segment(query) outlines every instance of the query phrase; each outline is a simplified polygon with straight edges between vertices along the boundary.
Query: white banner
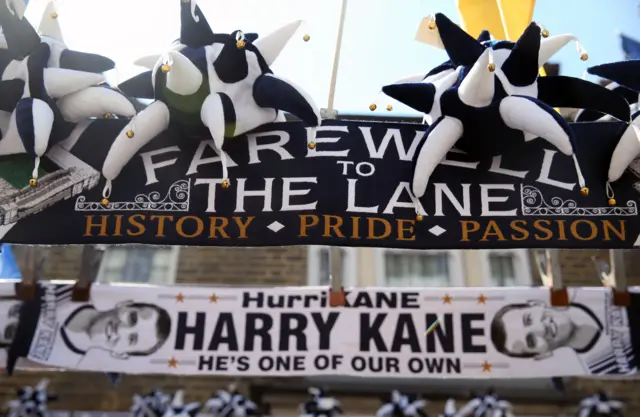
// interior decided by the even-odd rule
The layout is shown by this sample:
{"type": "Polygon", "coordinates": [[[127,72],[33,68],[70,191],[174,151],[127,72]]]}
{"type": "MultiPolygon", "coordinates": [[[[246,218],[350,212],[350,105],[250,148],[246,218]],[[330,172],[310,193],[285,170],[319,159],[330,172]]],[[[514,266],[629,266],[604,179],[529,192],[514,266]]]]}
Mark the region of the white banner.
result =
{"type": "MultiPolygon", "coordinates": [[[[612,305],[609,291],[603,288],[569,288],[570,303],[569,307],[550,307],[548,289],[528,288],[455,288],[403,289],[383,288],[359,289],[348,292],[348,306],[340,308],[328,307],[326,288],[243,288],[124,286],[94,285],[91,303],[71,302],[71,285],[43,283],[37,301],[24,303],[21,310],[20,339],[15,340],[18,350],[31,361],[47,366],[102,372],[176,374],[192,375],[279,376],[343,375],[415,378],[435,377],[452,378],[526,378],[560,376],[616,375],[636,373],[635,357],[627,309],[612,305]]],[[[0,329],[12,324],[10,316],[0,320],[0,329]]]]}

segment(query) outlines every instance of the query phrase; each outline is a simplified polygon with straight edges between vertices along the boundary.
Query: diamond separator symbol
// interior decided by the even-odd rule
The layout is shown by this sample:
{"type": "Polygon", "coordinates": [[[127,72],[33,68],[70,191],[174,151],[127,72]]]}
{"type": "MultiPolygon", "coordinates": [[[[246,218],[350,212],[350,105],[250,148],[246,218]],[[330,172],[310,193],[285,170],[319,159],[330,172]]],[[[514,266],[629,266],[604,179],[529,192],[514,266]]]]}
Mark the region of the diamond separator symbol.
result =
{"type": "Polygon", "coordinates": [[[446,232],[446,229],[436,225],[428,230],[431,233],[436,236],[439,236],[446,232]]]}
{"type": "Polygon", "coordinates": [[[277,221],[275,221],[270,224],[266,227],[275,233],[279,232],[281,230],[285,227],[284,225],[277,221]]]}

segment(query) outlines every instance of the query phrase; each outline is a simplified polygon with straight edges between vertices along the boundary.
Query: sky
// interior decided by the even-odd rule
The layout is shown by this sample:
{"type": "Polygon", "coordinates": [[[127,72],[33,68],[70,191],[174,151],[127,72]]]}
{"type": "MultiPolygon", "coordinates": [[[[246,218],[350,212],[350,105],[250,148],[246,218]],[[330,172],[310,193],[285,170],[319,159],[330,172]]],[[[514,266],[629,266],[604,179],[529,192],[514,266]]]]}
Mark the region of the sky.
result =
{"type": "MultiPolygon", "coordinates": [[[[375,100],[378,104],[377,114],[384,116],[399,116],[418,115],[415,111],[378,93],[381,87],[407,75],[428,71],[447,59],[445,53],[413,40],[422,18],[440,11],[456,22],[460,21],[455,0],[347,0],[347,11],[333,108],[346,114],[370,114],[369,105],[375,100]],[[392,104],[393,111],[385,110],[386,104],[392,104]]],[[[302,28],[292,39],[272,67],[274,73],[294,82],[309,92],[319,107],[327,107],[342,0],[200,0],[199,4],[215,32],[227,33],[237,29],[264,35],[293,20],[304,20],[302,28]],[[308,42],[303,41],[304,34],[311,36],[308,42]]],[[[133,65],[133,60],[146,55],[161,53],[179,36],[179,0],[55,0],[59,13],[59,20],[67,46],[73,49],[105,55],[117,62],[117,70],[108,76],[110,82],[120,82],[144,70],[133,65]]],[[[640,41],[639,0],[537,0],[534,18],[553,34],[570,33],[578,37],[590,55],[587,62],[580,61],[574,44],[569,44],[549,61],[560,63],[562,74],[580,77],[588,66],[624,59],[618,34],[623,33],[640,41]]],[[[33,22],[37,22],[42,14],[45,0],[31,0],[27,16],[33,22]]]]}

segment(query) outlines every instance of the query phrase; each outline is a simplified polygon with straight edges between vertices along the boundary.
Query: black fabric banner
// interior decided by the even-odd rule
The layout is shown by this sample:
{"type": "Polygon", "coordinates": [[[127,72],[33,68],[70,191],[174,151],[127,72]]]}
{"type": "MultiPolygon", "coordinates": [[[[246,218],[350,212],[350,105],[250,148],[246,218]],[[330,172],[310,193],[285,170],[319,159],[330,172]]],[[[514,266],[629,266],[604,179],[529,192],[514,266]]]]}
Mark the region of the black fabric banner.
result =
{"type": "Polygon", "coordinates": [[[324,245],[433,249],[506,248],[630,248],[636,246],[640,231],[636,199],[640,173],[630,169],[614,186],[616,206],[609,206],[605,188],[610,156],[626,124],[620,123],[584,123],[571,125],[577,139],[577,155],[591,193],[581,196],[572,159],[562,154],[541,138],[521,144],[502,157],[479,161],[454,149],[434,172],[422,203],[428,215],[418,222],[409,192],[415,154],[423,138],[424,124],[341,121],[325,121],[317,135],[315,150],[307,147],[309,132],[297,121],[267,125],[253,133],[224,142],[229,161],[230,188],[221,188],[222,167],[206,132],[185,132],[173,127],[140,149],[115,180],[108,207],[101,204],[104,180],[100,172],[110,145],[128,120],[94,120],[77,139],[72,138],[51,150],[40,166],[47,172],[36,189],[27,188],[28,172],[18,178],[15,155],[0,161],[2,222],[0,233],[4,242],[24,244],[124,244],[241,246],[324,245]]]}

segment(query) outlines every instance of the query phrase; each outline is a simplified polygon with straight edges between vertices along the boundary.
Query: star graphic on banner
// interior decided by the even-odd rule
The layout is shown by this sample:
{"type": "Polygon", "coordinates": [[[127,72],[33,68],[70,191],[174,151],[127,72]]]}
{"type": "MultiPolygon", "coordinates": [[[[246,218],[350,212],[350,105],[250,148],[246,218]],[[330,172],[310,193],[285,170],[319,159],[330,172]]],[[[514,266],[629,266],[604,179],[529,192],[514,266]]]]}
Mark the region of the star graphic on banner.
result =
{"type": "Polygon", "coordinates": [[[173,358],[169,359],[168,364],[169,368],[177,368],[178,362],[179,361],[172,357],[173,358]]]}
{"type": "Polygon", "coordinates": [[[176,301],[179,302],[183,302],[184,300],[184,295],[181,293],[179,293],[176,297],[176,301]]]}
{"type": "Polygon", "coordinates": [[[209,301],[215,303],[217,303],[218,300],[218,296],[215,294],[214,294],[210,296],[209,301]]]}
{"type": "Polygon", "coordinates": [[[487,361],[485,360],[483,364],[482,365],[482,371],[485,372],[491,372],[492,365],[487,361]]]}
{"type": "Polygon", "coordinates": [[[478,304],[485,304],[487,299],[484,295],[485,294],[480,294],[480,295],[477,300],[478,300],[478,304]]]}
{"type": "Polygon", "coordinates": [[[453,298],[448,295],[449,294],[444,294],[446,295],[443,298],[443,303],[446,304],[451,304],[452,299],[453,298]]]}

